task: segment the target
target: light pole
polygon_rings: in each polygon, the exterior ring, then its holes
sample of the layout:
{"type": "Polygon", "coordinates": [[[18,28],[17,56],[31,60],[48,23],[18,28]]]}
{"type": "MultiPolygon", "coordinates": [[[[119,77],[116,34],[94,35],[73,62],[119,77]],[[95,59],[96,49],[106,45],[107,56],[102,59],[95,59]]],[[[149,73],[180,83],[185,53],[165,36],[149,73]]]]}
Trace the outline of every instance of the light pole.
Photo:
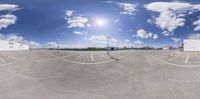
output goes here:
{"type": "Polygon", "coordinates": [[[109,54],[109,42],[110,36],[107,36],[107,54],[109,54]]]}
{"type": "Polygon", "coordinates": [[[60,43],[58,39],[58,43],[57,47],[59,50],[60,46],[60,43]]]}
{"type": "Polygon", "coordinates": [[[131,47],[131,41],[127,42],[128,44],[128,48],[130,51],[131,47]]]}
{"type": "Polygon", "coordinates": [[[182,47],[181,43],[182,44],[180,40],[177,44],[178,44],[178,51],[180,51],[180,44],[181,46],[182,47]]]}
{"type": "Polygon", "coordinates": [[[176,49],[176,45],[177,47],[178,52],[180,50],[179,45],[180,47],[180,41],[179,41],[177,42],[176,42],[172,50],[174,51],[171,52],[171,56],[173,56],[173,52],[176,52],[174,50],[176,49]]]}

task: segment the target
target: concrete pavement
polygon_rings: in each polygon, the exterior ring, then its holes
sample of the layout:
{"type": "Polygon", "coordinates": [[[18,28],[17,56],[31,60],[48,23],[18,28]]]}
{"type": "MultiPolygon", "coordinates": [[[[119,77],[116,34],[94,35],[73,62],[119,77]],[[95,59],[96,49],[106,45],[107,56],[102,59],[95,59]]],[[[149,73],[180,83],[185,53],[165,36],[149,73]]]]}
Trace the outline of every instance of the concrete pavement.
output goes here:
{"type": "Polygon", "coordinates": [[[117,59],[113,59],[103,51],[96,52],[78,51],[36,51],[4,52],[0,52],[0,58],[2,59],[0,63],[0,99],[200,99],[200,71],[198,59],[199,59],[198,52],[194,53],[174,51],[136,51],[132,51],[121,51],[111,52],[111,56],[117,59]]]}

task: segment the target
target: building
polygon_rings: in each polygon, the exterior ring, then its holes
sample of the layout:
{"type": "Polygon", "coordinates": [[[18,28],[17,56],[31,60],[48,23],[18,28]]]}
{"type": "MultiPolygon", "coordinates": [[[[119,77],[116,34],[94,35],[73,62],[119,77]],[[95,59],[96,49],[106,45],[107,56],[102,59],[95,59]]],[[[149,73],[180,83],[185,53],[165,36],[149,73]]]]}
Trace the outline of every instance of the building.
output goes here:
{"type": "Polygon", "coordinates": [[[170,50],[171,47],[167,46],[165,46],[161,48],[163,49],[161,50],[170,50]]]}
{"type": "Polygon", "coordinates": [[[0,40],[0,51],[9,51],[22,50],[29,50],[29,46],[26,44],[24,44],[12,41],[0,40]]]}
{"type": "Polygon", "coordinates": [[[200,51],[200,40],[196,39],[186,39],[188,40],[184,40],[183,43],[183,51],[200,51]]]}
{"type": "Polygon", "coordinates": [[[107,50],[112,51],[114,51],[118,49],[115,47],[108,47],[107,50]]]}

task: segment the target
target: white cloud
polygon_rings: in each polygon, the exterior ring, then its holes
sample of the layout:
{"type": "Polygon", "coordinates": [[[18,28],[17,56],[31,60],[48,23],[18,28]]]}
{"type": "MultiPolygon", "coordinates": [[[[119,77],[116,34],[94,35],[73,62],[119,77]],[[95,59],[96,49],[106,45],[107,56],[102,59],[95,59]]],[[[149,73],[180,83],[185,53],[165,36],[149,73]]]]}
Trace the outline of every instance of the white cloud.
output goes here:
{"type": "Polygon", "coordinates": [[[108,38],[104,35],[93,35],[89,37],[91,38],[87,39],[93,42],[100,43],[106,43],[107,39],[108,38]]]}
{"type": "Polygon", "coordinates": [[[147,33],[145,30],[141,29],[137,31],[137,35],[135,36],[142,38],[151,38],[152,37],[152,33],[147,33]]]}
{"type": "Polygon", "coordinates": [[[28,44],[28,41],[26,40],[21,36],[15,35],[17,34],[12,34],[6,35],[0,34],[0,38],[1,40],[5,40],[17,42],[24,43],[28,44]]]}
{"type": "Polygon", "coordinates": [[[10,34],[6,36],[5,40],[13,41],[18,42],[28,42],[25,40],[24,39],[22,36],[19,36],[14,34],[10,34]]]}
{"type": "Polygon", "coordinates": [[[118,6],[124,10],[121,12],[121,14],[132,15],[136,12],[134,11],[137,11],[136,7],[137,9],[137,4],[129,3],[117,3],[118,6]]]}
{"type": "Polygon", "coordinates": [[[184,26],[185,22],[185,21],[184,17],[189,14],[191,14],[196,11],[199,11],[200,9],[200,4],[194,4],[179,2],[155,2],[151,3],[144,6],[149,10],[156,12],[159,12],[160,14],[159,16],[155,18],[154,23],[155,24],[164,31],[163,35],[172,35],[174,31],[175,30],[179,27],[180,27],[184,26]]]}
{"type": "Polygon", "coordinates": [[[78,35],[82,35],[86,33],[85,32],[81,32],[75,31],[73,33],[78,35]]]}
{"type": "Polygon", "coordinates": [[[29,47],[32,48],[40,48],[42,46],[40,44],[33,41],[30,41],[29,43],[29,47]]]}
{"type": "Polygon", "coordinates": [[[171,38],[172,41],[176,43],[180,42],[182,40],[179,38],[171,38]]]}
{"type": "Polygon", "coordinates": [[[40,44],[33,41],[28,42],[30,43],[28,44],[33,45],[39,46],[40,44]]]}
{"type": "Polygon", "coordinates": [[[196,20],[198,21],[192,22],[194,23],[192,24],[196,26],[194,30],[195,31],[200,31],[200,19],[196,20]]]}
{"type": "Polygon", "coordinates": [[[177,11],[179,13],[190,11],[196,10],[196,11],[200,10],[200,4],[193,4],[185,2],[154,2],[152,3],[151,3],[147,5],[146,4],[146,8],[148,8],[150,10],[160,12],[172,10],[173,11],[177,11]]]}
{"type": "Polygon", "coordinates": [[[12,11],[20,9],[18,5],[10,4],[0,4],[0,11],[9,10],[7,11],[12,11]]]}
{"type": "Polygon", "coordinates": [[[180,27],[184,26],[185,22],[185,19],[184,18],[180,18],[175,15],[176,14],[169,12],[171,11],[164,11],[166,12],[163,12],[159,15],[160,16],[155,19],[156,22],[154,23],[159,27],[165,31],[169,31],[166,33],[171,33],[172,32],[179,27],[180,27]]]}
{"type": "Polygon", "coordinates": [[[144,43],[143,41],[139,40],[135,41],[134,42],[134,43],[140,45],[144,43]]]}
{"type": "Polygon", "coordinates": [[[154,23],[152,19],[147,19],[147,23],[151,24],[155,24],[154,23]]]}
{"type": "Polygon", "coordinates": [[[65,20],[67,20],[67,22],[68,26],[66,27],[71,28],[78,28],[91,27],[91,26],[88,22],[88,18],[84,17],[80,15],[76,15],[76,16],[73,15],[74,11],[70,10],[69,10],[65,12],[66,16],[65,15],[65,20]]]}
{"type": "Polygon", "coordinates": [[[200,33],[192,33],[194,34],[189,34],[187,37],[187,39],[200,39],[200,33]]]}
{"type": "MultiPolygon", "coordinates": [[[[47,48],[59,48],[57,47],[62,48],[86,48],[88,47],[84,45],[86,44],[79,44],[81,45],[77,44],[78,45],[72,44],[73,45],[69,44],[63,43],[65,44],[61,43],[59,43],[59,46],[57,42],[49,42],[47,43],[43,46],[42,47],[47,48]]],[[[41,47],[41,45],[39,46],[41,47]]]]}
{"type": "Polygon", "coordinates": [[[107,39],[109,39],[109,43],[115,43],[119,41],[115,38],[110,37],[108,38],[107,36],[103,35],[93,35],[89,37],[88,40],[93,42],[96,43],[106,44],[107,43],[107,39]]]}
{"type": "Polygon", "coordinates": [[[0,34],[0,40],[4,40],[17,42],[20,43],[27,44],[31,47],[29,48],[40,48],[41,47],[40,44],[33,41],[29,41],[24,39],[24,37],[20,36],[17,35],[13,33],[14,34],[10,34],[6,35],[0,34]]]}
{"type": "Polygon", "coordinates": [[[109,39],[112,41],[110,42],[116,42],[114,43],[118,42],[118,40],[114,38],[109,39]]]}
{"type": "Polygon", "coordinates": [[[86,24],[87,27],[91,27],[91,24],[86,24]]]}
{"type": "Polygon", "coordinates": [[[131,41],[127,39],[123,41],[129,43],[131,41]]]}
{"type": "Polygon", "coordinates": [[[113,4],[118,6],[123,10],[119,13],[123,14],[128,15],[133,15],[137,10],[138,4],[132,3],[116,2],[114,1],[105,1],[106,3],[113,4]]]}
{"type": "Polygon", "coordinates": [[[3,28],[7,28],[8,26],[16,23],[17,17],[15,15],[9,14],[5,14],[7,15],[0,15],[0,30],[3,28]]]}
{"type": "Polygon", "coordinates": [[[119,19],[115,19],[114,22],[115,23],[119,22],[119,19]]]}
{"type": "Polygon", "coordinates": [[[68,17],[73,16],[71,15],[75,12],[71,10],[67,10],[65,13],[67,17],[68,15],[68,17]]]}
{"type": "Polygon", "coordinates": [[[165,36],[170,36],[175,34],[168,31],[164,31],[161,33],[165,36]]]}
{"type": "Polygon", "coordinates": [[[79,27],[77,28],[82,28],[87,26],[88,19],[84,17],[78,16],[77,17],[67,18],[68,28],[74,28],[79,27]]]}
{"type": "Polygon", "coordinates": [[[137,37],[145,39],[158,39],[160,37],[156,34],[154,34],[150,32],[149,33],[142,29],[138,30],[136,35],[133,35],[133,37],[137,37]]]}
{"type": "Polygon", "coordinates": [[[47,45],[46,43],[44,47],[47,48],[57,48],[58,46],[59,45],[55,42],[48,42],[47,45]]]}
{"type": "Polygon", "coordinates": [[[101,48],[107,47],[107,40],[108,38],[108,42],[109,46],[118,47],[124,47],[127,43],[124,42],[126,41],[122,41],[117,39],[113,37],[109,37],[109,38],[105,35],[91,35],[90,37],[85,39],[86,40],[88,40],[89,41],[87,45],[87,46],[96,47],[103,47],[101,48]]]}
{"type": "Polygon", "coordinates": [[[156,34],[154,34],[153,37],[153,39],[158,39],[160,37],[156,34]]]}

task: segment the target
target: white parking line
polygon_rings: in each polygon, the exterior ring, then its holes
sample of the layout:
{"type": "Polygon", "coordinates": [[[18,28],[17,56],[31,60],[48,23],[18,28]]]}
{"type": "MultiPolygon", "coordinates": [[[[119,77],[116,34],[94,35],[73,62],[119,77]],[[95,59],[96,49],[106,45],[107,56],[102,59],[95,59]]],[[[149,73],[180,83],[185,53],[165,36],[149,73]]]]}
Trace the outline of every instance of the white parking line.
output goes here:
{"type": "Polygon", "coordinates": [[[1,58],[0,57],[0,61],[5,62],[7,61],[5,60],[1,58]]]}
{"type": "Polygon", "coordinates": [[[177,56],[172,58],[168,60],[169,62],[172,61],[177,58],[181,56],[182,55],[184,54],[181,54],[177,55],[177,56]]]}
{"type": "Polygon", "coordinates": [[[7,57],[12,59],[17,60],[17,58],[12,56],[7,56],[7,57]]]}
{"type": "Polygon", "coordinates": [[[92,53],[90,53],[91,59],[93,62],[94,60],[94,58],[92,53]]]}
{"type": "Polygon", "coordinates": [[[78,53],[74,53],[72,54],[71,54],[63,56],[63,58],[71,57],[72,56],[78,53]]]}
{"type": "Polygon", "coordinates": [[[168,55],[164,55],[161,57],[159,58],[164,58],[169,57],[169,53],[168,55]]]}
{"type": "Polygon", "coordinates": [[[199,55],[197,55],[199,59],[200,57],[199,58],[200,54],[200,53],[198,52],[197,54],[199,55]]]}
{"type": "Polygon", "coordinates": [[[153,54],[156,56],[160,56],[169,55],[169,53],[165,54],[159,53],[153,54]]]}
{"type": "MultiPolygon", "coordinates": [[[[99,62],[93,62],[95,63],[91,62],[89,63],[76,61],[70,60],[60,57],[57,56],[51,53],[45,52],[48,54],[58,59],[69,62],[77,64],[85,64],[89,65],[98,64],[105,64],[110,62],[117,61],[114,59],[110,59],[105,61],[99,62]]],[[[127,55],[125,55],[120,57],[117,59],[121,59],[127,57],[127,55]]],[[[0,66],[1,66],[1,65],[0,64],[0,66]]]]}
{"type": "Polygon", "coordinates": [[[185,61],[185,65],[186,64],[188,63],[189,55],[188,53],[185,61]]]}
{"type": "Polygon", "coordinates": [[[80,54],[79,56],[74,59],[77,60],[84,54],[80,54]]]}
{"type": "Polygon", "coordinates": [[[107,58],[105,54],[102,54],[100,55],[106,59],[110,59],[108,56],[107,58]]]}
{"type": "Polygon", "coordinates": [[[169,65],[172,66],[184,68],[199,68],[200,66],[200,65],[180,65],[168,62],[154,56],[150,56],[156,60],[169,65]]]}
{"type": "Polygon", "coordinates": [[[199,53],[195,54],[194,54],[196,58],[199,58],[197,54],[199,53]]]}

